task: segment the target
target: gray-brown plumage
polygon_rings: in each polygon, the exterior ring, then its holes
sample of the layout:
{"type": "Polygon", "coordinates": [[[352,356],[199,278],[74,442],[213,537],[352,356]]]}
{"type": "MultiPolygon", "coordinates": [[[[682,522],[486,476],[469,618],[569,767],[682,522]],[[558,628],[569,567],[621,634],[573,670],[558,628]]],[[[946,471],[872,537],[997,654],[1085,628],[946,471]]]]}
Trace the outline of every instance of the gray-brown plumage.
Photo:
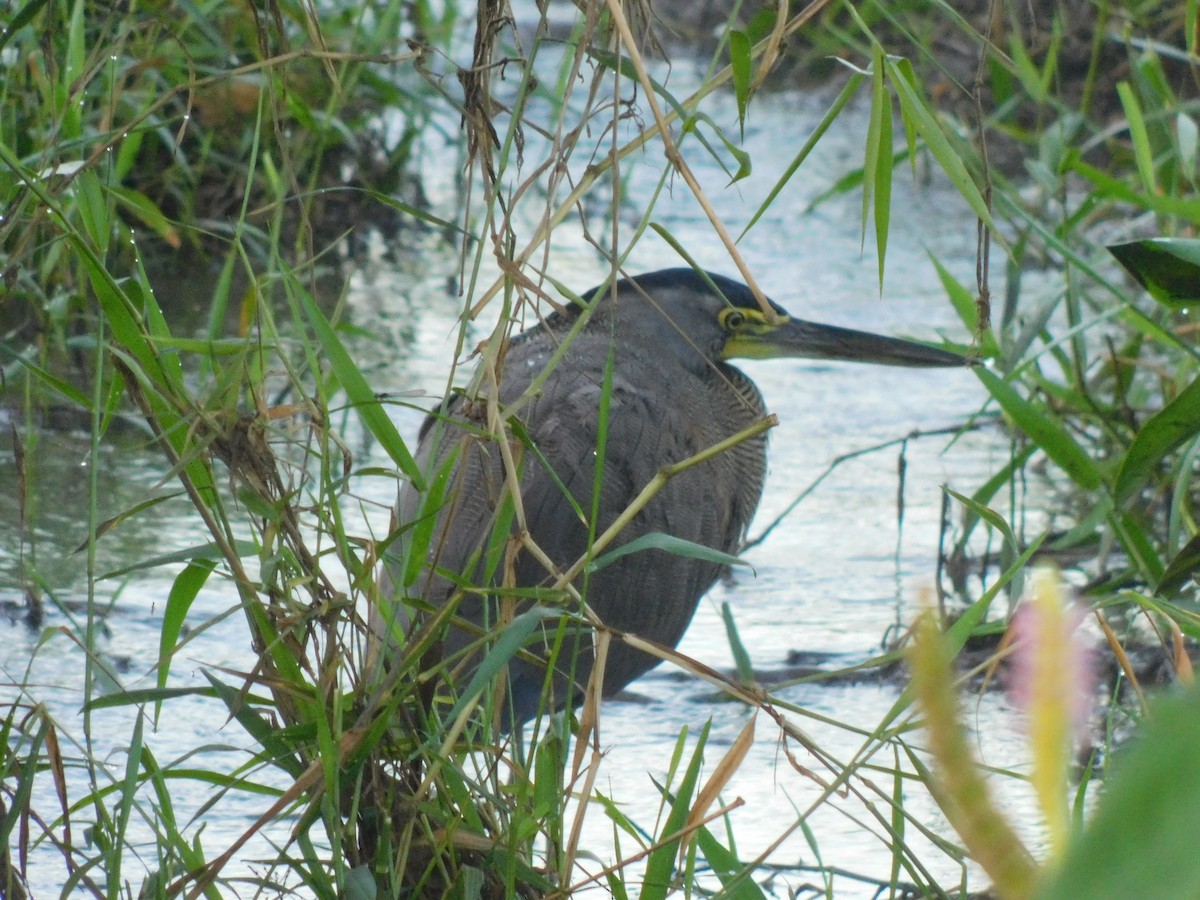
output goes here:
{"type": "MultiPolygon", "coordinates": [[[[685,460],[760,421],[766,413],[760,393],[748,377],[725,361],[731,357],[802,357],[855,360],[907,366],[963,366],[961,356],[923,345],[790,319],[778,306],[779,322],[771,325],[746,286],[718,275],[704,277],[688,268],[646,274],[586,296],[592,315],[531,399],[519,407],[511,446],[521,468],[521,497],[531,537],[561,572],[587,552],[590,534],[600,535],[665,465],[685,460]],[[608,394],[603,461],[598,457],[602,403],[608,394]]],[[[447,631],[441,650],[456,687],[462,690],[498,630],[499,610],[495,596],[459,590],[454,581],[483,587],[504,583],[503,553],[486,553],[506,489],[499,447],[487,439],[486,400],[455,396],[427,419],[420,433],[418,462],[439,490],[422,495],[405,485],[396,511],[406,534],[417,534],[420,520],[435,522],[425,569],[408,585],[391,573],[404,595],[437,611],[458,595],[457,623],[447,631]]],[[[633,519],[610,549],[657,532],[735,555],[760,499],[766,470],[766,438],[759,435],[675,476],[633,519]]],[[[722,564],[656,548],[629,554],[574,582],[590,607],[607,626],[671,647],[679,642],[702,596],[722,573],[722,564]]],[[[592,637],[576,617],[548,616],[508,666],[508,697],[502,717],[507,728],[578,699],[592,666],[592,637]],[[547,693],[546,658],[558,635],[566,634],[554,657],[556,674],[547,693]]],[[[574,307],[515,337],[505,357],[499,391],[501,408],[522,398],[544,371],[582,313],[574,307]]],[[[656,658],[614,640],[607,654],[603,691],[615,693],[658,663],[656,658]]],[[[525,589],[554,584],[554,576],[528,551],[515,555],[512,584],[525,589]]],[[[398,621],[392,640],[417,623],[398,621]]],[[[402,617],[411,601],[394,604],[402,617]]]]}

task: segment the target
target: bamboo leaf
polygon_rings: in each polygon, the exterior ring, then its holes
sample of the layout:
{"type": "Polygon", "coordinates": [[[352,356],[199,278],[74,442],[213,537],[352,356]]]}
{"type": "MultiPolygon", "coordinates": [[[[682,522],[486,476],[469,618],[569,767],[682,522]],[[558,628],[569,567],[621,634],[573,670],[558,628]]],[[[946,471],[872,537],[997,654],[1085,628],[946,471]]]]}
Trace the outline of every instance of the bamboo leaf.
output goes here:
{"type": "Polygon", "coordinates": [[[1183,309],[1200,302],[1200,240],[1185,238],[1152,238],[1111,245],[1107,248],[1124,268],[1144,287],[1154,300],[1171,309],[1183,309]]]}
{"type": "Polygon", "coordinates": [[[743,684],[752,684],[754,680],[754,671],[750,655],[741,638],[734,619],[732,610],[728,602],[724,601],[721,606],[722,619],[725,626],[726,635],[735,664],[739,681],[743,684]]]}
{"type": "Polygon", "coordinates": [[[1088,491],[1101,487],[1102,479],[1099,470],[1094,462],[1044,406],[1031,403],[1019,395],[1012,385],[985,368],[979,366],[975,371],[991,395],[1021,430],[1081,487],[1088,491]]]}
{"type": "Polygon", "coordinates": [[[1069,171],[1078,174],[1099,189],[1091,200],[1114,200],[1131,204],[1139,208],[1160,214],[1184,218],[1193,223],[1200,224],[1200,201],[1184,197],[1137,191],[1124,182],[1080,160],[1076,157],[1071,157],[1066,166],[1069,171]]]}
{"type": "Polygon", "coordinates": [[[744,139],[744,125],[749,100],[752,71],[752,47],[750,39],[744,31],[734,30],[729,33],[729,46],[734,90],[738,108],[739,128],[744,139]]]}
{"type": "Polygon", "coordinates": [[[142,192],[119,186],[111,186],[107,189],[116,198],[117,202],[131,213],[140,221],[152,230],[170,246],[178,250],[183,244],[178,231],[174,225],[151,199],[142,192]]]}
{"type": "Polygon", "coordinates": [[[1200,379],[1196,379],[1185,388],[1167,405],[1143,424],[1123,458],[1114,483],[1114,499],[1118,506],[1128,501],[1143,484],[1157,466],[1173,451],[1200,432],[1200,379]]]}
{"type": "Polygon", "coordinates": [[[703,113],[695,113],[686,120],[681,130],[683,134],[694,133],[712,157],[730,177],[730,185],[748,176],[752,171],[752,160],[749,153],[739,147],[726,136],[723,131],[711,117],[703,113]],[[700,132],[697,126],[702,123],[708,125],[738,164],[737,172],[731,173],[723,160],[700,132]]]}
{"type": "Polygon", "coordinates": [[[458,697],[447,717],[447,721],[455,721],[500,671],[527,643],[535,628],[544,620],[564,617],[566,613],[560,609],[544,607],[535,607],[518,614],[494,642],[474,673],[471,680],[458,697]]]}
{"type": "Polygon", "coordinates": [[[985,201],[955,150],[950,143],[931,110],[920,96],[914,86],[915,78],[911,77],[911,63],[906,60],[889,60],[886,64],[890,80],[895,89],[905,121],[912,124],[953,185],[967,202],[980,220],[990,229],[996,229],[993,219],[985,201]]]}
{"type": "Polygon", "coordinates": [[[686,823],[693,796],[695,792],[703,759],[703,752],[711,726],[711,720],[703,728],[682,779],[671,800],[670,811],[657,836],[657,844],[648,857],[640,900],[664,900],[670,891],[677,853],[681,838],[680,833],[686,823]]]}
{"type": "MultiPolygon", "coordinates": [[[[979,334],[979,312],[973,294],[946,269],[939,260],[930,255],[942,285],[960,318],[971,334],[979,334]]],[[[993,330],[989,327],[980,337],[983,358],[994,359],[1001,356],[1000,348],[996,340],[993,330]]]]}
{"type": "Polygon", "coordinates": [[[1155,588],[1155,594],[1169,598],[1178,593],[1192,578],[1196,572],[1200,570],[1200,533],[1192,537],[1167,565],[1161,578],[1155,588]]]}
{"type": "MultiPolygon", "coordinates": [[[[189,563],[197,559],[223,559],[221,550],[213,543],[190,546],[181,550],[154,556],[103,574],[99,579],[108,579],[117,578],[133,572],[154,568],[167,564],[181,563],[189,563]]],[[[250,540],[235,540],[231,545],[240,558],[249,558],[257,556],[259,547],[250,540]]]]}
{"type": "Polygon", "coordinates": [[[765,213],[785,186],[856,93],[865,77],[859,73],[853,73],[808,139],[771,190],[738,237],[739,243],[765,213]]]}
{"type": "Polygon", "coordinates": [[[410,452],[360,370],[355,364],[331,325],[307,291],[298,291],[303,308],[336,378],[365,426],[378,441],[384,450],[419,491],[424,489],[424,478],[410,452]]]}
{"type": "Polygon", "coordinates": [[[892,98],[885,89],[879,102],[881,107],[874,189],[874,216],[879,285],[882,293],[884,277],[886,252],[890,218],[890,203],[894,163],[893,154],[893,133],[892,98]]]}
{"type": "Polygon", "coordinates": [[[705,858],[721,882],[722,888],[721,897],[730,900],[767,900],[763,891],[751,876],[751,869],[740,861],[736,854],[715,837],[707,827],[699,829],[697,836],[697,843],[705,858]]]}
{"type": "Polygon", "coordinates": [[[625,544],[598,557],[589,564],[588,571],[595,572],[630,554],[650,550],[660,550],[679,556],[730,566],[746,566],[750,564],[734,555],[700,544],[661,532],[653,532],[641,536],[625,544]]]}
{"type": "MultiPolygon", "coordinates": [[[[199,559],[192,562],[177,576],[170,590],[160,630],[159,660],[157,674],[157,686],[161,689],[166,686],[173,652],[182,629],[188,612],[195,598],[217,565],[213,559],[199,559]]],[[[154,718],[157,724],[161,711],[161,698],[155,701],[154,718]]]]}
{"type": "Polygon", "coordinates": [[[1152,151],[1148,131],[1141,107],[1131,86],[1128,82],[1123,81],[1117,84],[1117,92],[1127,120],[1137,168],[1144,190],[1151,194],[1157,193],[1152,151]]]}
{"type": "MultiPolygon", "coordinates": [[[[626,57],[593,47],[587,47],[585,53],[601,65],[611,70],[620,72],[622,76],[635,82],[640,80],[639,74],[633,63],[626,57]]],[[[672,109],[681,122],[686,122],[689,116],[684,107],[664,85],[647,75],[647,79],[652,88],[672,109]]]]}
{"type": "Polygon", "coordinates": [[[865,242],[865,233],[872,206],[873,193],[877,182],[879,163],[879,150],[882,126],[881,121],[883,107],[888,101],[885,79],[882,48],[876,43],[873,48],[872,83],[872,99],[866,135],[863,170],[862,201],[860,232],[860,251],[865,242]]]}

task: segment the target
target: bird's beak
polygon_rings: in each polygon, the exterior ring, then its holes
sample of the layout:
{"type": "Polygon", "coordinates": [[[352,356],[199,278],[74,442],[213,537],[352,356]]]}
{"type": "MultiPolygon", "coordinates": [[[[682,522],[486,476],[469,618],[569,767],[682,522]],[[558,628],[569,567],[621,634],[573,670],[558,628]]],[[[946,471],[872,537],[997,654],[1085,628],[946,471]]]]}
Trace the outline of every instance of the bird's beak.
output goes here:
{"type": "Polygon", "coordinates": [[[828,325],[787,318],[774,327],[731,336],[727,341],[722,354],[726,358],[776,359],[781,358],[803,358],[860,362],[907,367],[947,367],[973,365],[975,361],[959,354],[929,345],[828,325]]]}

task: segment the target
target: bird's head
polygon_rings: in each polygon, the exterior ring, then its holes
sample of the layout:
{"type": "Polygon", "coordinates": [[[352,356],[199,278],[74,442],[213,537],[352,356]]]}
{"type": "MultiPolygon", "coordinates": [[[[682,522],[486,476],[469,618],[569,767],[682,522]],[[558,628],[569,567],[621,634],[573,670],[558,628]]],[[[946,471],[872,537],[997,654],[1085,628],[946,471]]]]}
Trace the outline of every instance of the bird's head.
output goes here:
{"type": "MultiPolygon", "coordinates": [[[[850,361],[909,367],[944,367],[970,365],[967,357],[929,345],[793,318],[779,304],[771,303],[775,315],[768,318],[747,286],[724,276],[682,268],[657,271],[618,282],[612,312],[626,341],[633,337],[645,345],[697,360],[701,357],[710,362],[744,359],[803,358],[850,361]]],[[[585,300],[593,298],[595,290],[584,295],[585,300]]],[[[611,321],[607,314],[597,321],[611,321]]]]}

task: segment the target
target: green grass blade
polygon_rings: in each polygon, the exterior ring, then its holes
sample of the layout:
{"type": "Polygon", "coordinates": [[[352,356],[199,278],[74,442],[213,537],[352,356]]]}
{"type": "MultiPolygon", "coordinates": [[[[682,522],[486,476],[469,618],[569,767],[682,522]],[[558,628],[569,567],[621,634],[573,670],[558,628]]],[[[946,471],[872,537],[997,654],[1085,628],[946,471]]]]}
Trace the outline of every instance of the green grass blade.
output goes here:
{"type": "MultiPolygon", "coordinates": [[[[199,559],[191,562],[176,578],[169,593],[160,631],[160,640],[157,685],[160,689],[165,687],[168,678],[173,651],[184,624],[187,613],[199,591],[217,565],[213,559],[199,559]]],[[[161,699],[155,702],[154,719],[157,724],[161,710],[161,699]]]]}
{"type": "Polygon", "coordinates": [[[704,857],[717,875],[722,885],[722,897],[731,900],[766,900],[766,895],[752,877],[747,867],[740,862],[735,854],[718,840],[707,827],[701,827],[697,834],[697,843],[704,857]]]}
{"type": "Polygon", "coordinates": [[[755,681],[752,661],[749,653],[739,634],[730,604],[726,601],[721,604],[721,614],[730,648],[735,664],[739,681],[743,684],[751,684],[755,681]]]}
{"type": "Polygon", "coordinates": [[[978,367],[975,372],[990,394],[1021,430],[1081,487],[1088,491],[1098,489],[1103,482],[1099,469],[1091,458],[1075,441],[1046,407],[1032,403],[1021,397],[1011,384],[983,367],[978,367]]]}
{"type": "Polygon", "coordinates": [[[1191,581],[1192,575],[1200,569],[1200,534],[1192,537],[1168,563],[1159,582],[1155,588],[1155,593],[1168,598],[1173,596],[1191,581]]]}
{"type": "Polygon", "coordinates": [[[455,721],[469,704],[482,693],[485,688],[527,643],[534,630],[545,620],[560,618],[566,614],[562,610],[544,607],[535,607],[518,614],[494,642],[476,670],[471,680],[458,697],[446,720],[455,721]]]}
{"type": "Polygon", "coordinates": [[[881,101],[876,161],[874,176],[874,217],[879,286],[882,293],[884,277],[886,252],[890,220],[890,205],[894,165],[893,146],[893,125],[892,100],[885,88],[881,101]]]}
{"type": "Polygon", "coordinates": [[[1117,92],[1126,117],[1132,143],[1137,170],[1144,190],[1149,194],[1158,194],[1154,166],[1154,157],[1145,120],[1140,105],[1131,85],[1127,82],[1123,81],[1117,84],[1117,92]]]}
{"type": "Polygon", "coordinates": [[[739,128],[743,138],[746,114],[750,97],[750,90],[752,71],[752,43],[744,31],[734,30],[729,33],[729,49],[732,72],[732,79],[738,110],[739,128]]]}
{"type": "Polygon", "coordinates": [[[855,72],[849,79],[815,128],[813,132],[773,187],[736,240],[740,242],[772,205],[777,197],[814,148],[856,93],[866,76],[855,72]]]}
{"type": "Polygon", "coordinates": [[[916,80],[910,61],[887,59],[886,63],[888,74],[900,102],[902,114],[907,122],[911,122],[942,169],[979,219],[990,229],[995,230],[995,225],[986,203],[958,154],[951,145],[932,111],[920,96],[914,86],[916,80]]]}
{"type": "Polygon", "coordinates": [[[1116,477],[1113,490],[1115,504],[1121,505],[1128,501],[1170,453],[1200,433],[1200,379],[1196,379],[1180,392],[1174,399],[1142,425],[1125,454],[1116,477]]]}
{"type": "Polygon", "coordinates": [[[980,335],[979,326],[979,314],[974,295],[946,269],[938,259],[930,255],[930,259],[936,270],[943,287],[960,318],[971,334],[980,336],[982,354],[985,359],[997,359],[1002,355],[993,331],[990,327],[980,335]]]}
{"type": "Polygon", "coordinates": [[[114,826],[114,845],[107,871],[110,898],[119,896],[121,883],[120,872],[131,814],[136,803],[139,783],[140,762],[143,747],[144,715],[140,709],[135,720],[131,741],[127,751],[125,773],[121,786],[114,826]]]}
{"type": "Polygon", "coordinates": [[[648,857],[640,900],[664,900],[670,891],[680,840],[678,833],[686,823],[692,800],[696,790],[703,760],[703,752],[711,726],[711,721],[706,723],[699,736],[688,765],[671,801],[670,811],[657,837],[659,844],[648,857]]]}
{"type": "Polygon", "coordinates": [[[315,299],[306,291],[298,291],[303,309],[338,382],[346,393],[348,401],[358,414],[364,425],[379,442],[383,449],[418,490],[424,489],[424,478],[406,445],[366,380],[332,327],[317,305],[315,299]]]}
{"type": "Polygon", "coordinates": [[[860,253],[865,242],[865,234],[872,207],[872,200],[878,176],[883,109],[886,104],[890,109],[890,99],[886,87],[882,48],[876,43],[873,50],[871,105],[868,122],[864,155],[860,225],[860,253]]]}
{"type": "Polygon", "coordinates": [[[749,566],[748,562],[734,555],[662,532],[654,532],[640,536],[593,560],[588,567],[588,572],[595,572],[608,566],[622,557],[635,553],[650,550],[659,550],[683,557],[732,566],[749,566]]]}
{"type": "MultiPolygon", "coordinates": [[[[219,560],[223,558],[222,550],[214,543],[198,545],[149,558],[118,569],[107,572],[98,577],[102,580],[113,579],[135,572],[159,567],[163,565],[181,563],[189,563],[199,559],[208,559],[219,560]]],[[[251,558],[258,555],[259,547],[249,540],[236,540],[231,545],[240,558],[251,558]]]]}

